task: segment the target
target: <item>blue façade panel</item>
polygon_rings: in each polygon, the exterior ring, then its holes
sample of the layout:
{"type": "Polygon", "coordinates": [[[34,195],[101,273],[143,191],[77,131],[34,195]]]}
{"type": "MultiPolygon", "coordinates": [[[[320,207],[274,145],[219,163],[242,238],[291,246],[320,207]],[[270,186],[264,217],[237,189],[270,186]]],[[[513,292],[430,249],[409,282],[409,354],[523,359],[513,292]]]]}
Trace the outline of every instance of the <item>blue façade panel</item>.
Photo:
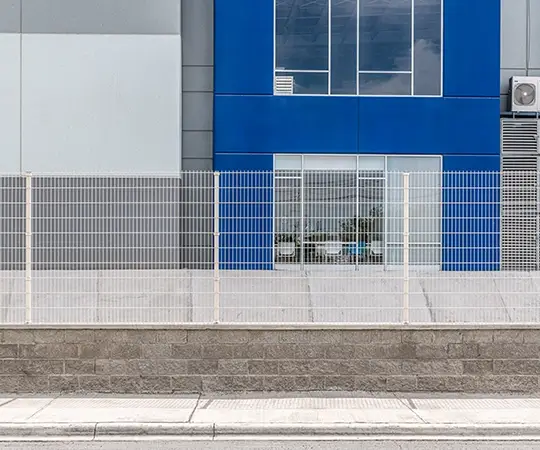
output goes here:
{"type": "Polygon", "coordinates": [[[273,266],[273,173],[269,171],[256,173],[229,172],[225,171],[220,173],[219,216],[220,245],[219,254],[220,268],[224,270],[270,270],[273,266]]]}
{"type": "Polygon", "coordinates": [[[273,20],[274,14],[274,0],[215,0],[215,50],[214,54],[215,74],[215,94],[273,94],[273,82],[274,62],[273,58],[274,32],[273,20]]]}
{"type": "Polygon", "coordinates": [[[477,156],[448,156],[443,159],[443,235],[442,239],[443,249],[443,270],[452,271],[491,271],[500,269],[500,172],[500,159],[498,155],[488,156],[477,156]]]}
{"type": "Polygon", "coordinates": [[[214,153],[280,153],[284,152],[311,153],[355,153],[358,148],[358,99],[354,97],[310,97],[274,96],[216,96],[214,116],[216,126],[214,140],[214,153]]]}
{"type": "Polygon", "coordinates": [[[501,0],[444,0],[444,27],[443,92],[445,97],[498,97],[500,88],[500,67],[501,0]]]}
{"type": "Polygon", "coordinates": [[[410,97],[394,98],[367,98],[363,97],[358,99],[359,104],[358,153],[407,154],[435,154],[440,155],[463,154],[499,154],[500,146],[500,138],[499,99],[479,98],[475,99],[465,98],[414,98],[410,97]]]}

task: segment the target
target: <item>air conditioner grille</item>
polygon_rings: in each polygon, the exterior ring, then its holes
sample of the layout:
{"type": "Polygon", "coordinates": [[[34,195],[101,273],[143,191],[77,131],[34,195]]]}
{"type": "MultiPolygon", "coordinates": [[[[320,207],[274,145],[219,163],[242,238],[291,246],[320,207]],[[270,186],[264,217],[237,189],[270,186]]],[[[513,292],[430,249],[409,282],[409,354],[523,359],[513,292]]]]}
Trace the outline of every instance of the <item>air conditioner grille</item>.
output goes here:
{"type": "Polygon", "coordinates": [[[275,93],[283,95],[292,95],[294,92],[294,76],[275,76],[275,93]]]}

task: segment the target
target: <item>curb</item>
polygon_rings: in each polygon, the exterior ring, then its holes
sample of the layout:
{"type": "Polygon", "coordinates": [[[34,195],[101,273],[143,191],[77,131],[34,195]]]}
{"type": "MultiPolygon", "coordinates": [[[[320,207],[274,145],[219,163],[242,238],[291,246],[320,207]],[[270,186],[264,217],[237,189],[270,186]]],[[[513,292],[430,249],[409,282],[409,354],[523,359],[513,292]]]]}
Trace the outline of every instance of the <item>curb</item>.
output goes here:
{"type": "Polygon", "coordinates": [[[356,423],[296,424],[248,424],[238,423],[234,424],[188,423],[135,423],[64,423],[60,424],[42,423],[8,423],[0,424],[0,440],[48,440],[74,438],[89,440],[111,439],[109,440],[148,437],[160,437],[192,439],[230,439],[252,437],[262,439],[266,437],[274,439],[278,437],[287,438],[339,437],[360,438],[424,438],[443,437],[448,439],[465,437],[473,439],[492,438],[508,438],[512,437],[540,439],[540,424],[446,424],[360,424],[356,423]]]}

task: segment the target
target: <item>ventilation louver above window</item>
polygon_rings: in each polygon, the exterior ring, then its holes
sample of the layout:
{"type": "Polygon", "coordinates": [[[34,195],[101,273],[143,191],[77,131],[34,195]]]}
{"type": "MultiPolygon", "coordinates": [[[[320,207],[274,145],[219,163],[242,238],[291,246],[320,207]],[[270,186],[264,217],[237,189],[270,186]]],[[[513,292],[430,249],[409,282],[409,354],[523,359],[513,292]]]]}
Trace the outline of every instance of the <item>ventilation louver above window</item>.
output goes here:
{"type": "Polygon", "coordinates": [[[294,76],[275,76],[275,93],[279,95],[292,95],[294,92],[294,76]]]}

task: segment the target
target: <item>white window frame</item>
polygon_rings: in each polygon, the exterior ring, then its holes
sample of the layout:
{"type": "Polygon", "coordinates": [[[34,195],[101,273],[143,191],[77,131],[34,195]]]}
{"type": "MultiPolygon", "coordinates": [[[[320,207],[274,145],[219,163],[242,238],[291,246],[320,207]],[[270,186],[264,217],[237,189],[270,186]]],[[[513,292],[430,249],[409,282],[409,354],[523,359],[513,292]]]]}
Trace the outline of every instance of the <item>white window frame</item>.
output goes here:
{"type": "MultiPolygon", "coordinates": [[[[415,80],[414,73],[415,49],[415,0],[411,0],[412,21],[411,22],[411,70],[407,71],[359,71],[359,51],[360,47],[357,41],[356,70],[356,94],[331,94],[332,34],[332,18],[331,14],[332,4],[332,0],[328,0],[329,27],[328,34],[328,69],[324,70],[289,70],[285,68],[278,68],[277,64],[276,37],[277,3],[278,0],[274,0],[273,17],[273,91],[274,95],[279,96],[285,95],[275,91],[277,73],[301,73],[305,74],[312,73],[326,73],[328,76],[328,91],[324,94],[292,94],[296,96],[319,97],[388,97],[399,97],[438,98],[443,97],[444,84],[444,4],[445,0],[441,0],[441,40],[440,63],[440,91],[438,95],[418,95],[414,93],[415,80]],[[359,94],[359,79],[361,73],[368,74],[411,74],[411,94],[359,94]]],[[[360,33],[360,0],[357,0],[357,39],[358,41],[360,33]]]]}
{"type": "MultiPolygon", "coordinates": [[[[336,158],[351,157],[356,157],[356,169],[357,177],[360,172],[360,160],[364,157],[373,157],[384,158],[384,176],[385,182],[384,207],[384,218],[385,222],[384,233],[384,264],[380,265],[362,265],[361,270],[401,270],[403,264],[388,264],[387,261],[389,246],[397,246],[402,244],[395,242],[388,242],[388,215],[387,211],[388,203],[388,192],[387,185],[389,173],[397,173],[388,171],[388,158],[395,157],[406,157],[439,159],[439,167],[437,172],[432,172],[440,175],[441,214],[439,218],[440,228],[440,241],[438,245],[440,249],[440,256],[441,260],[436,265],[414,265],[414,270],[433,270],[438,271],[442,270],[443,258],[443,217],[444,197],[443,174],[443,162],[442,155],[394,154],[303,154],[273,154],[273,177],[274,179],[272,197],[272,218],[273,222],[272,229],[272,262],[276,270],[297,270],[299,265],[301,267],[305,266],[321,268],[319,265],[313,265],[302,262],[299,264],[276,264],[276,249],[274,244],[277,232],[275,227],[276,211],[276,175],[278,171],[288,172],[299,171],[300,179],[304,180],[304,173],[311,171],[305,169],[305,157],[332,157],[336,158]],[[276,162],[278,158],[283,156],[290,157],[295,157],[301,160],[301,169],[278,169],[276,162]]],[[[359,266],[349,265],[333,265],[327,267],[332,270],[357,270],[359,266]]],[[[301,180],[302,200],[302,205],[304,201],[303,182],[301,180]]],[[[409,248],[416,245],[427,245],[427,243],[412,243],[409,248]]],[[[436,247],[432,242],[428,244],[436,247]]]]}

